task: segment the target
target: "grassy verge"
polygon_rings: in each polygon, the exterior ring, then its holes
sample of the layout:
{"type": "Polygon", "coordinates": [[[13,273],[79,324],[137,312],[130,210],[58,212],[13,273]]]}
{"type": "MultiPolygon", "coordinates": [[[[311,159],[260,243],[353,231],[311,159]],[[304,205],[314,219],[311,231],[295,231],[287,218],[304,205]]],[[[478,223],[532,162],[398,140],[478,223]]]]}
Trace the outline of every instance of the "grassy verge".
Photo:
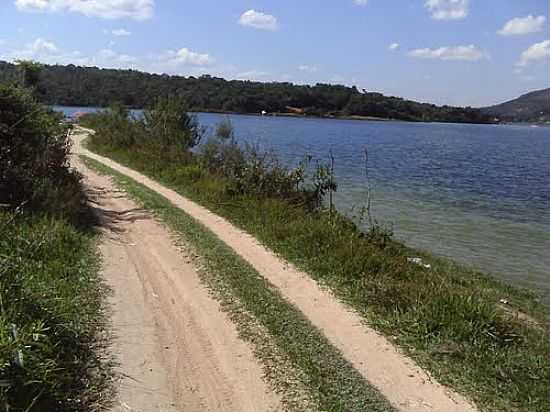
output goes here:
{"type": "Polygon", "coordinates": [[[387,335],[438,379],[474,399],[483,410],[515,410],[550,411],[550,369],[549,320],[543,309],[529,293],[504,285],[483,274],[411,249],[381,234],[363,234],[350,221],[340,216],[331,222],[326,213],[311,213],[284,200],[243,195],[228,195],[227,187],[232,183],[192,165],[165,162],[144,150],[129,150],[92,146],[93,150],[142,172],[216,212],[255,236],[272,249],[332,289],[334,293],[364,315],[373,326],[387,335]],[[407,257],[420,256],[433,267],[429,270],[409,262],[407,257]],[[499,305],[501,298],[510,301],[509,305],[499,305]]]}
{"type": "Polygon", "coordinates": [[[95,410],[106,401],[108,385],[108,366],[105,358],[101,359],[102,340],[97,336],[103,331],[104,323],[102,300],[104,289],[98,277],[98,259],[95,253],[95,243],[93,235],[85,233],[63,220],[43,217],[24,217],[8,212],[0,212],[0,409],[8,411],[86,411],[95,410]]]}
{"type": "Polygon", "coordinates": [[[309,392],[297,401],[291,396],[287,398],[287,407],[298,411],[308,409],[302,402],[315,405],[314,410],[339,411],[387,411],[393,409],[383,397],[364,380],[361,376],[302,314],[288,302],[246,262],[236,254],[210,231],[158,194],[117,172],[91,159],[84,157],[84,162],[98,172],[113,176],[117,184],[146,208],[152,211],[172,229],[197,256],[203,279],[221,301],[236,322],[243,337],[253,343],[256,353],[268,366],[267,375],[275,380],[274,385],[283,392],[295,390],[296,386],[283,381],[287,378],[273,360],[274,355],[281,358],[297,372],[290,378],[300,381],[298,386],[309,392]],[[255,321],[268,335],[275,348],[263,341],[261,334],[250,325],[255,321]],[[253,316],[252,321],[247,314],[253,316]]]}

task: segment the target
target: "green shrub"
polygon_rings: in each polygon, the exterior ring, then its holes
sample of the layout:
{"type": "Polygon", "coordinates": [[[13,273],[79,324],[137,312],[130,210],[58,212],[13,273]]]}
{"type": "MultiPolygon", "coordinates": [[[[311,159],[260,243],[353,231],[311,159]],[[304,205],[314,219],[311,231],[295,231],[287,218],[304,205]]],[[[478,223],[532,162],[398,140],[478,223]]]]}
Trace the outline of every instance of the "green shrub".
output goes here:
{"type": "Polygon", "coordinates": [[[167,96],[158,98],[153,107],[144,112],[144,119],[143,123],[147,131],[153,138],[151,142],[159,145],[164,149],[187,151],[199,144],[205,131],[199,125],[195,117],[188,113],[187,106],[184,100],[180,96],[167,96]]]}
{"type": "Polygon", "coordinates": [[[68,138],[68,128],[60,124],[60,116],[36,102],[28,90],[11,86],[0,86],[0,203],[13,209],[19,207],[74,218],[79,214],[84,200],[80,184],[80,176],[69,168],[70,142],[68,138]]]}
{"type": "Polygon", "coordinates": [[[215,134],[217,138],[227,141],[231,141],[235,140],[235,135],[233,126],[231,121],[228,116],[216,125],[216,129],[215,134]]]}
{"type": "Polygon", "coordinates": [[[205,130],[199,126],[194,117],[187,114],[185,103],[178,98],[168,97],[159,99],[153,108],[144,113],[144,119],[136,119],[129,116],[128,112],[119,107],[114,107],[109,110],[85,116],[80,123],[97,131],[90,141],[91,149],[114,151],[131,149],[136,157],[140,153],[147,159],[145,167],[155,173],[161,173],[167,180],[174,181],[188,180],[194,182],[209,175],[223,180],[226,193],[229,197],[248,196],[284,199],[312,210],[322,210],[324,196],[337,188],[331,177],[331,171],[326,165],[317,164],[308,179],[307,173],[310,167],[311,159],[306,157],[294,170],[285,166],[271,153],[265,152],[253,145],[240,146],[234,138],[232,123],[227,119],[216,126],[214,135],[196,149],[192,150],[202,140],[205,130]]]}

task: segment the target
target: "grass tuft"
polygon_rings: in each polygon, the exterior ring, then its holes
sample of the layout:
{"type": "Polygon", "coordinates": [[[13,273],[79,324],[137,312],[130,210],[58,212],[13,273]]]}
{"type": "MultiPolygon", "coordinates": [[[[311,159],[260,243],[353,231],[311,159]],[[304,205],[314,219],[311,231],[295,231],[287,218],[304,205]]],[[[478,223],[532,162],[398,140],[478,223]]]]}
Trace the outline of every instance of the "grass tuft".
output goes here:
{"type": "Polygon", "coordinates": [[[66,222],[55,218],[19,216],[12,213],[0,212],[0,408],[11,411],[89,411],[99,407],[107,398],[109,383],[109,364],[101,357],[104,341],[100,338],[105,326],[102,298],[106,290],[97,276],[99,266],[98,257],[95,253],[95,241],[93,235],[83,232],[66,222]]]}

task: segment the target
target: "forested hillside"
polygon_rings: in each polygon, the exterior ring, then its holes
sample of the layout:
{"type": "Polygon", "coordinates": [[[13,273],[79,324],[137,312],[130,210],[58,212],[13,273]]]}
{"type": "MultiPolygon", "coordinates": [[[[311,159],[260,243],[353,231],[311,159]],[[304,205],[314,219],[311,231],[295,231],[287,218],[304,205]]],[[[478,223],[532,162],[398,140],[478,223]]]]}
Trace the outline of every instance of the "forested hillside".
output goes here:
{"type": "Polygon", "coordinates": [[[510,122],[532,122],[537,123],[550,122],[550,88],[544,90],[534,91],[524,95],[516,99],[494,106],[483,109],[485,113],[499,118],[503,121],[510,122]]]}
{"type": "MultiPolygon", "coordinates": [[[[491,118],[477,109],[469,108],[443,107],[386,96],[379,93],[361,91],[356,88],[339,85],[318,84],[314,86],[285,83],[265,83],[246,81],[230,81],[205,75],[198,78],[151,74],[130,70],[117,70],[70,66],[45,66],[41,73],[38,89],[40,98],[47,104],[78,106],[107,106],[117,101],[133,108],[147,108],[159,95],[176,94],[183,96],[192,110],[246,113],[258,113],[265,110],[270,113],[290,113],[319,116],[366,116],[413,121],[486,123],[491,118]]],[[[0,82],[8,82],[16,76],[16,66],[0,61],[0,82]]]]}

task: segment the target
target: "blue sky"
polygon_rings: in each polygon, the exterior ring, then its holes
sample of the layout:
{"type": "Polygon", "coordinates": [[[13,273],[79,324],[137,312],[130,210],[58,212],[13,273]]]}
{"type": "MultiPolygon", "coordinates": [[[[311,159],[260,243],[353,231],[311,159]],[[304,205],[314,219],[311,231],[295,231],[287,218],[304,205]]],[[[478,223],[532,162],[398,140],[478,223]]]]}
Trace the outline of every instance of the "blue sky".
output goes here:
{"type": "Polygon", "coordinates": [[[442,104],[479,106],[506,100],[530,90],[550,87],[550,0],[212,0],[0,0],[0,59],[10,61],[18,58],[31,59],[47,63],[90,65],[118,68],[132,68],[152,72],[189,75],[209,74],[229,78],[306,83],[326,82],[353,85],[373,91],[442,104]]]}

